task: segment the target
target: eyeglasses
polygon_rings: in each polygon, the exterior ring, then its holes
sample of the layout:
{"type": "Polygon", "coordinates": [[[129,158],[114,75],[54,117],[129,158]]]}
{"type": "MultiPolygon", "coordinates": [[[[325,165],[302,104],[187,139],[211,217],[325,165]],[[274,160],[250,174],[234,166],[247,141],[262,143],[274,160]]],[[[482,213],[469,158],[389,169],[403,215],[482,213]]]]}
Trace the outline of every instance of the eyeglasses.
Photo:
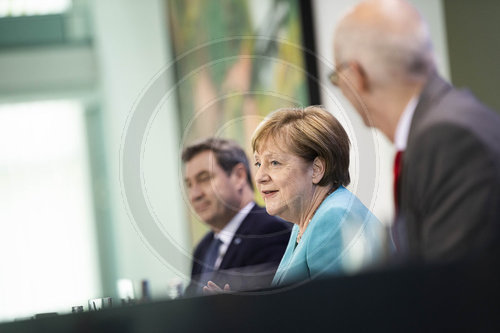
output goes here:
{"type": "Polygon", "coordinates": [[[348,62],[343,62],[332,71],[328,76],[328,78],[333,85],[335,86],[339,86],[339,84],[340,74],[339,76],[340,71],[348,67],[349,67],[350,63],[348,62]]]}

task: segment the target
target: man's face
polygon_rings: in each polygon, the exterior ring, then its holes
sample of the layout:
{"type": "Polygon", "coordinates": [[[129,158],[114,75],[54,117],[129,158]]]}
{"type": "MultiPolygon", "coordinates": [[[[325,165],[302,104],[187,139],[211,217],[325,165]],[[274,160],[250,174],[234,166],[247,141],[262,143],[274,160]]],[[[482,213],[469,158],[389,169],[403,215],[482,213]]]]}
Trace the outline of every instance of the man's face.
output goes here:
{"type": "MultiPolygon", "coordinates": [[[[364,83],[360,81],[363,79],[360,75],[358,66],[352,63],[348,65],[345,65],[349,63],[345,62],[336,64],[338,79],[336,86],[340,89],[342,93],[355,109],[361,117],[366,126],[371,127],[372,125],[369,120],[368,113],[367,98],[365,93],[362,89],[364,83]]],[[[339,60],[338,51],[340,46],[335,44],[334,49],[335,58],[339,60]]]]}
{"type": "Polygon", "coordinates": [[[364,100],[361,96],[360,92],[357,91],[356,88],[351,85],[347,82],[348,77],[344,77],[339,80],[339,87],[342,93],[355,109],[362,119],[365,126],[372,127],[372,123],[369,120],[368,112],[368,108],[366,102],[366,97],[364,100]]]}
{"type": "Polygon", "coordinates": [[[224,227],[227,222],[234,216],[239,209],[239,197],[236,178],[233,173],[229,176],[218,164],[215,156],[212,151],[203,151],[195,156],[185,164],[185,182],[189,199],[192,206],[196,212],[203,221],[211,226],[219,229],[224,227]]]}

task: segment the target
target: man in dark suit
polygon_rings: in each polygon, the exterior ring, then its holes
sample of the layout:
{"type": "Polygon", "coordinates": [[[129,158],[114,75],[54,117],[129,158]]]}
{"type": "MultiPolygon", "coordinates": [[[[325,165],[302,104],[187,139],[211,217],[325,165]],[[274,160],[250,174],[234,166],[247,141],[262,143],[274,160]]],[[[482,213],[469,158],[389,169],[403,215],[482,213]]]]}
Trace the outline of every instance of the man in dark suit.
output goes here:
{"type": "Polygon", "coordinates": [[[336,30],[334,48],[337,69],[331,76],[332,82],[337,85],[361,115],[366,125],[380,129],[396,145],[395,183],[396,219],[393,229],[394,242],[398,252],[406,258],[428,261],[445,261],[492,253],[498,251],[500,216],[500,117],[475,99],[469,92],[456,89],[439,77],[436,72],[432,47],[426,23],[415,8],[404,0],[368,0],[360,3],[342,18],[336,30]]]}
{"type": "Polygon", "coordinates": [[[192,278],[191,283],[186,290],[186,295],[199,295],[209,280],[222,286],[228,283],[233,291],[258,289],[268,287],[281,260],[290,236],[291,227],[288,223],[267,214],[264,208],[257,206],[253,200],[254,194],[248,161],[245,153],[237,144],[229,140],[210,138],[186,147],[182,156],[185,167],[185,182],[190,202],[197,215],[212,229],[201,241],[196,248],[193,257],[192,278]]]}

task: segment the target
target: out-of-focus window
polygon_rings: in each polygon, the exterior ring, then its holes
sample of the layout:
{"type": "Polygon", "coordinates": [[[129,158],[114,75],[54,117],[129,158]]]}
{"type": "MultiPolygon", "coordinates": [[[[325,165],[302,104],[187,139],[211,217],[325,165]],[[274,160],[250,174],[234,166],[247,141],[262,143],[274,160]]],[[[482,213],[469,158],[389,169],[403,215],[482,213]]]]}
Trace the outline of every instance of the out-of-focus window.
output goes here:
{"type": "Polygon", "coordinates": [[[39,15],[60,14],[66,12],[70,8],[72,4],[72,0],[0,0],[0,17],[14,16],[30,16],[39,15]]]}
{"type": "Polygon", "coordinates": [[[72,101],[48,101],[6,105],[0,105],[0,317],[2,321],[44,312],[71,311],[72,305],[85,305],[88,299],[100,293],[96,244],[84,116],[84,111],[80,103],[72,101]]]}

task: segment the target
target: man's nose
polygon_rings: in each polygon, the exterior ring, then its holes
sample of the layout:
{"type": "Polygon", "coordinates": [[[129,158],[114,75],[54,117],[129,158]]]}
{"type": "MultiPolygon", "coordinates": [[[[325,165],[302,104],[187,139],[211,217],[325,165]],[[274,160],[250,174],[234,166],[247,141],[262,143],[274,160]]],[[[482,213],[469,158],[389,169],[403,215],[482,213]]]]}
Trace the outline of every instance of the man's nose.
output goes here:
{"type": "Polygon", "coordinates": [[[191,202],[194,202],[202,198],[203,196],[203,192],[200,186],[195,184],[193,184],[189,189],[189,198],[191,202]]]}

